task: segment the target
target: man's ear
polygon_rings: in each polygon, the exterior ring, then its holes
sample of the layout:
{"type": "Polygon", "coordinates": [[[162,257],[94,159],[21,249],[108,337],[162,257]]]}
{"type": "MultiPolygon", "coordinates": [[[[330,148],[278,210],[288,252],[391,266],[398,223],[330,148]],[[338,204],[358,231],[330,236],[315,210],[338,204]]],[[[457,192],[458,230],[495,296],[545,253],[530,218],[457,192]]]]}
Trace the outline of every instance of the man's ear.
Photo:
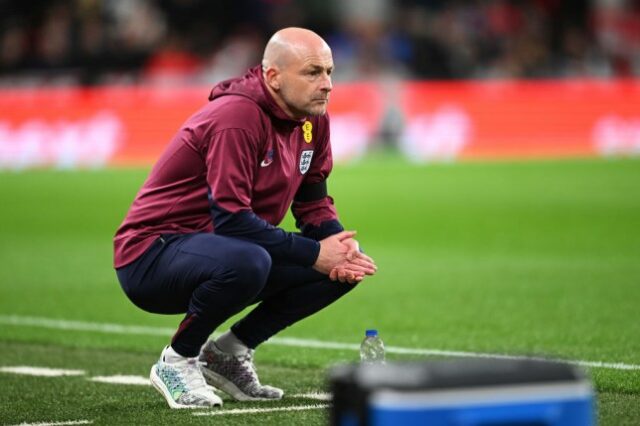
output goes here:
{"type": "Polygon", "coordinates": [[[273,67],[268,67],[264,73],[265,82],[271,89],[275,91],[279,91],[280,87],[280,75],[279,70],[273,67]]]}

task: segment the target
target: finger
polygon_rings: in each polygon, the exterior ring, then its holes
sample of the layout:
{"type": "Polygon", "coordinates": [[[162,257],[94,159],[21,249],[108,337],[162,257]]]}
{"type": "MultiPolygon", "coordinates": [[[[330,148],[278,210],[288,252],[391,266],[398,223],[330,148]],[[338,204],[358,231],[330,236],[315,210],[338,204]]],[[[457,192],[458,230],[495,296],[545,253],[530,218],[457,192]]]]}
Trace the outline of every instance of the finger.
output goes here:
{"type": "Polygon", "coordinates": [[[362,259],[366,260],[374,264],[375,264],[374,260],[372,258],[365,254],[359,251],[358,252],[357,257],[361,258],[362,259]]]}
{"type": "Polygon", "coordinates": [[[351,261],[346,261],[340,264],[339,266],[348,270],[371,270],[376,271],[375,265],[370,264],[370,263],[360,259],[355,259],[351,261]]]}
{"type": "Polygon", "coordinates": [[[360,268],[353,268],[345,267],[344,270],[346,275],[350,276],[354,276],[356,277],[358,276],[363,277],[366,275],[373,275],[373,272],[368,271],[360,268]]]}
{"type": "Polygon", "coordinates": [[[343,267],[339,268],[340,274],[339,274],[341,278],[340,281],[343,282],[355,283],[357,280],[361,280],[364,276],[364,274],[360,271],[356,270],[352,270],[348,268],[341,268],[343,267]]]}
{"type": "Polygon", "coordinates": [[[359,259],[355,259],[351,261],[351,264],[355,265],[361,268],[363,268],[373,273],[377,272],[378,268],[376,264],[363,260],[359,259]]]}
{"type": "Polygon", "coordinates": [[[348,239],[342,240],[342,243],[347,249],[345,253],[345,257],[347,260],[351,260],[358,256],[359,250],[359,245],[357,241],[355,239],[351,238],[346,238],[348,239]]]}
{"type": "Polygon", "coordinates": [[[338,279],[338,275],[337,268],[333,268],[330,272],[329,277],[331,281],[335,281],[338,279]]]}
{"type": "Polygon", "coordinates": [[[358,241],[352,238],[350,238],[343,240],[342,243],[347,245],[350,248],[354,250],[359,251],[359,245],[358,241]]]}
{"type": "Polygon", "coordinates": [[[348,251],[345,256],[346,260],[353,263],[363,264],[367,264],[371,267],[377,270],[377,266],[376,265],[372,258],[358,251],[348,251]]]}
{"type": "Polygon", "coordinates": [[[372,262],[366,259],[358,257],[357,256],[348,263],[374,269],[378,269],[374,262],[372,262]]]}
{"type": "Polygon", "coordinates": [[[348,269],[347,272],[350,273],[360,276],[364,276],[366,275],[370,276],[374,275],[376,271],[369,269],[359,268],[357,269],[348,269]]]}
{"type": "Polygon", "coordinates": [[[338,240],[342,242],[344,240],[349,238],[353,238],[356,234],[356,231],[342,231],[334,235],[338,240]]]}
{"type": "Polygon", "coordinates": [[[364,277],[362,276],[357,276],[348,282],[351,284],[356,284],[362,281],[364,277]]]}
{"type": "Polygon", "coordinates": [[[369,275],[373,275],[377,271],[377,267],[370,263],[360,259],[355,259],[344,265],[344,267],[350,270],[362,271],[369,275]]]}

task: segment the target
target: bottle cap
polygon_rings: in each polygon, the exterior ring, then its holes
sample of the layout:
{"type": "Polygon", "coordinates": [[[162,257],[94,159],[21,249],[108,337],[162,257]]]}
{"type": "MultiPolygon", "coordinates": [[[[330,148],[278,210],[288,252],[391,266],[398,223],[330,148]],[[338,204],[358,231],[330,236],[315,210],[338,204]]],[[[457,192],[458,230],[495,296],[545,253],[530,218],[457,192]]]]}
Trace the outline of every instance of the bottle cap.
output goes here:
{"type": "Polygon", "coordinates": [[[366,336],[369,337],[373,337],[378,335],[378,331],[375,329],[367,329],[365,333],[366,336]]]}

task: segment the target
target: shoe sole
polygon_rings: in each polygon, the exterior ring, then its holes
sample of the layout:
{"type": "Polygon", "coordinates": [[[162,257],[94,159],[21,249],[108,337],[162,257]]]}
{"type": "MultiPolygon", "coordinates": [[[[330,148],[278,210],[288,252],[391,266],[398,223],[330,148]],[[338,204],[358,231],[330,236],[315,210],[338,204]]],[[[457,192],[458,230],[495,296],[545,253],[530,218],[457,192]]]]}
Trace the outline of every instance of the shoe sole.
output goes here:
{"type": "Polygon", "coordinates": [[[172,398],[168,391],[168,390],[158,375],[157,376],[155,365],[151,367],[150,376],[150,380],[152,385],[165,399],[171,409],[204,409],[216,407],[222,407],[222,402],[211,406],[206,406],[186,405],[178,403],[172,398]]]}
{"type": "Polygon", "coordinates": [[[253,397],[246,394],[233,383],[224,377],[206,368],[201,369],[207,383],[225,392],[238,401],[273,401],[282,399],[282,397],[276,398],[263,398],[253,397]]]}

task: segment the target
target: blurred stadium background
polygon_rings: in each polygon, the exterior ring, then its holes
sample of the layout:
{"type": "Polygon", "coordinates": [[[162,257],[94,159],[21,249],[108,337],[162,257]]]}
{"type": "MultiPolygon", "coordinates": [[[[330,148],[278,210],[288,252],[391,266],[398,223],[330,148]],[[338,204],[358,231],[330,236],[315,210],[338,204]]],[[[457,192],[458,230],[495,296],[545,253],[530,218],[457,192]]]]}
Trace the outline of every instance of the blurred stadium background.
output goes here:
{"type": "Polygon", "coordinates": [[[640,73],[640,13],[637,0],[518,0],[514,1],[366,0],[339,1],[335,0],[224,0],[213,2],[198,0],[110,0],[29,1],[2,0],[0,65],[3,85],[142,83],[164,81],[179,84],[209,83],[237,74],[258,61],[267,38],[276,29],[287,26],[307,26],[322,34],[332,46],[337,64],[336,81],[359,80],[391,76],[411,79],[629,77],[640,73]]]}
{"type": "MultiPolygon", "coordinates": [[[[0,377],[0,424],[86,420],[99,424],[155,423],[296,424],[321,424],[327,420],[323,410],[291,411],[285,407],[319,403],[308,394],[326,391],[323,371],[334,362],[357,360],[357,350],[339,346],[359,343],[365,328],[378,327],[393,359],[422,358],[444,351],[457,356],[478,354],[541,355],[586,363],[597,390],[600,425],[640,425],[640,85],[640,1],[630,0],[515,0],[511,1],[329,0],[124,0],[30,1],[0,0],[0,377]],[[336,72],[330,106],[335,167],[330,186],[345,225],[357,229],[363,246],[378,262],[381,272],[343,301],[283,333],[285,337],[324,341],[324,349],[273,342],[257,354],[264,379],[282,383],[292,398],[269,406],[283,411],[210,418],[170,412],[149,387],[97,383],[86,379],[100,375],[144,376],[179,318],[152,316],[139,311],[123,296],[111,267],[111,239],[154,160],[183,121],[203,103],[214,83],[239,74],[258,62],[269,34],[285,26],[305,26],[324,36],[333,49],[336,72]],[[1,369],[20,365],[84,370],[80,376],[49,378],[4,373],[1,369]]],[[[228,401],[225,408],[266,408],[265,404],[239,404],[228,401]]]]}

